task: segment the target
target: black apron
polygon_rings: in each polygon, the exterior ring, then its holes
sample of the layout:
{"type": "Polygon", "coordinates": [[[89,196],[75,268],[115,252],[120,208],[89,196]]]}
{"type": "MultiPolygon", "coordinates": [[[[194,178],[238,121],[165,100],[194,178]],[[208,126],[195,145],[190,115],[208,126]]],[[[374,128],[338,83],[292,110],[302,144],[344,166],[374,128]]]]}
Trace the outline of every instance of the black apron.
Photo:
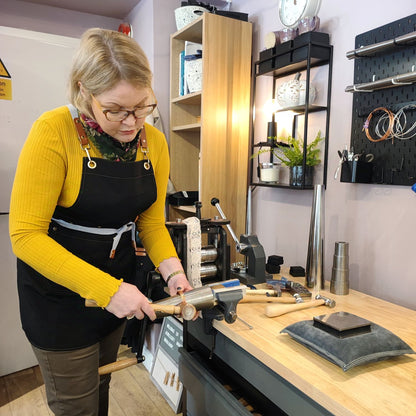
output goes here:
{"type": "MultiPolygon", "coordinates": [[[[30,342],[38,348],[53,350],[67,350],[85,347],[93,344],[113,331],[125,321],[101,308],[85,308],[85,300],[76,293],[44,277],[18,258],[17,268],[20,311],[23,328],[30,342]]],[[[125,224],[136,219],[137,215],[144,211],[156,201],[157,192],[153,169],[149,161],[129,162],[117,162],[96,158],[91,159],[97,163],[95,170],[88,167],[89,160],[84,157],[81,185],[78,197],[73,206],[66,208],[57,206],[53,217],[82,226],[110,228],[118,229],[125,224]]],[[[136,271],[136,258],[132,240],[131,231],[125,232],[120,239],[114,258],[109,257],[114,237],[67,229],[52,220],[49,229],[49,236],[75,255],[111,275],[126,282],[134,282],[136,271]]]]}

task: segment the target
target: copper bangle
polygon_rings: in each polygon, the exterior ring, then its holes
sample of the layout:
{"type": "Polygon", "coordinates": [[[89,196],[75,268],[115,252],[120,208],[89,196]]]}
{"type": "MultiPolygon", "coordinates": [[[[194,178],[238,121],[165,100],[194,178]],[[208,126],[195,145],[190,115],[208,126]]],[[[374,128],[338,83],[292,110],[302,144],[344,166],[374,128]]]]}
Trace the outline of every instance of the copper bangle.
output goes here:
{"type": "Polygon", "coordinates": [[[394,124],[394,115],[391,111],[384,107],[379,107],[375,109],[374,109],[368,116],[364,124],[363,129],[365,132],[368,139],[369,140],[373,142],[379,142],[387,139],[392,133],[393,128],[394,124]],[[373,139],[370,134],[369,131],[369,125],[373,115],[373,114],[378,111],[383,111],[388,114],[389,120],[389,124],[388,128],[386,132],[383,136],[378,139],[373,139]]]}

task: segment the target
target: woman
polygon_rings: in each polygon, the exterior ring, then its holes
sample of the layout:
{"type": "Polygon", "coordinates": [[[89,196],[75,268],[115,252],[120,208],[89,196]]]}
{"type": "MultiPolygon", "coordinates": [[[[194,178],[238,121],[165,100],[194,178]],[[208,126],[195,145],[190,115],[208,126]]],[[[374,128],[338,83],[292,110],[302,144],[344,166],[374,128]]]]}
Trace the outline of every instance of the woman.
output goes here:
{"type": "Polygon", "coordinates": [[[176,294],[179,288],[186,291],[191,289],[165,226],[164,209],[169,170],[168,149],[164,135],[144,121],[157,105],[151,86],[151,72],[143,51],[134,40],[118,32],[91,28],[83,36],[70,73],[70,104],[45,113],[34,123],[20,156],[11,198],[10,219],[10,232],[13,249],[18,259],[18,287],[22,325],[39,362],[47,391],[48,404],[56,415],[107,415],[110,376],[98,377],[98,367],[116,360],[118,347],[122,336],[126,317],[156,319],[148,300],[132,282],[136,271],[135,242],[136,225],[143,246],[167,283],[171,295],[176,294]],[[85,308],[85,299],[93,299],[100,308],[85,308]]]}

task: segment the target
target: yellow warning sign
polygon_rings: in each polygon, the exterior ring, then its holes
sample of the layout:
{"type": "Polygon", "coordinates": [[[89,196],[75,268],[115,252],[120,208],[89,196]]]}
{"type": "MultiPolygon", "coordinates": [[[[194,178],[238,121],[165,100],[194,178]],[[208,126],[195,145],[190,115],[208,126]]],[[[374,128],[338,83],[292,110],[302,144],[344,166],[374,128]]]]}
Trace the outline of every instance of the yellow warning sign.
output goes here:
{"type": "Polygon", "coordinates": [[[7,100],[12,100],[12,80],[10,79],[4,78],[0,78],[0,99],[7,100]]]}
{"type": "Polygon", "coordinates": [[[11,77],[5,66],[1,60],[0,58],[0,76],[4,77],[11,78],[11,77]]]}

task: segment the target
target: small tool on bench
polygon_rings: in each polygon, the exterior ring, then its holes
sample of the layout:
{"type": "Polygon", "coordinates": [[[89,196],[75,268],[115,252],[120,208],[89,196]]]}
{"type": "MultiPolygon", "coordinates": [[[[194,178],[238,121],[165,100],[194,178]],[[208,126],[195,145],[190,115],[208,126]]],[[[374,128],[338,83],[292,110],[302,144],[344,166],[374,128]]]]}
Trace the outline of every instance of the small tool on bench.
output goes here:
{"type": "Polygon", "coordinates": [[[331,308],[335,307],[336,303],[333,299],[328,298],[318,294],[315,298],[315,300],[308,301],[306,302],[302,301],[293,305],[266,305],[265,312],[266,316],[271,317],[281,316],[281,315],[295,311],[319,306],[323,305],[327,306],[331,308]]]}
{"type": "Polygon", "coordinates": [[[281,290],[269,289],[247,289],[246,294],[247,295],[264,295],[274,297],[280,297],[282,293],[281,294],[281,290]]]}
{"type": "Polygon", "coordinates": [[[275,303],[288,304],[292,304],[297,302],[296,297],[292,296],[279,297],[275,297],[263,295],[245,295],[241,301],[239,302],[242,303],[275,303]]]}

